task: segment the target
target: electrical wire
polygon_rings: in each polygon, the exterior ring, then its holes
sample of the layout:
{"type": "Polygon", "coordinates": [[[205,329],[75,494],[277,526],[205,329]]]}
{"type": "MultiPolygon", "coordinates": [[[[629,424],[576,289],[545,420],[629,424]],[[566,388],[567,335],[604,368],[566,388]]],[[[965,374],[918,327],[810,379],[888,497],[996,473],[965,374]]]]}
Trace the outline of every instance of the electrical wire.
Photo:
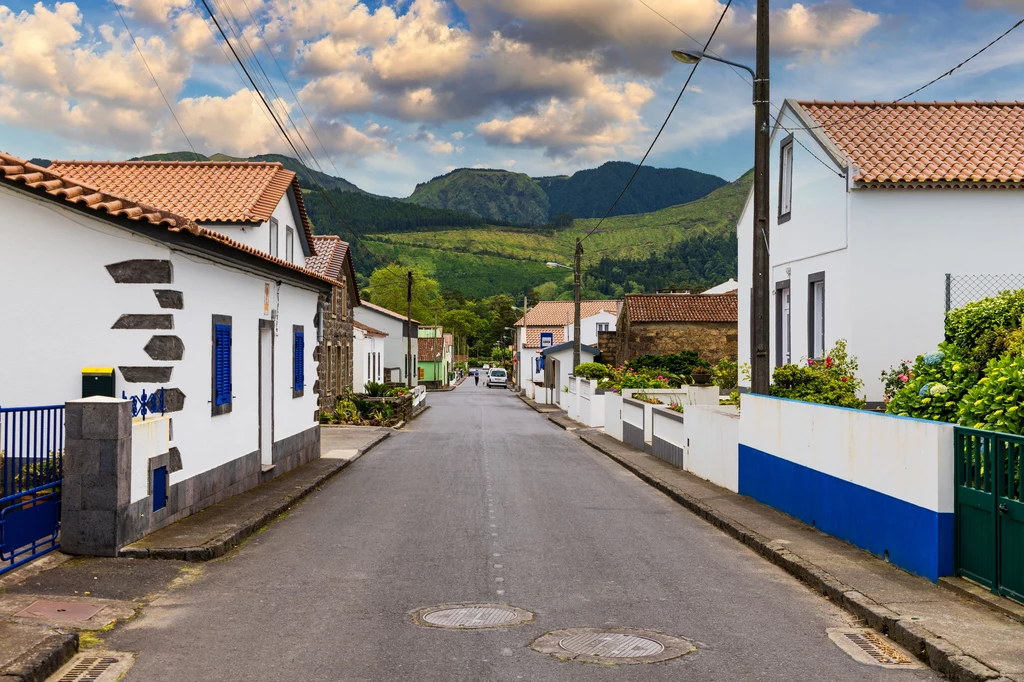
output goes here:
{"type": "Polygon", "coordinates": [[[159,83],[148,63],[118,4],[115,1],[114,6],[136,50],[141,58],[155,85],[176,124],[196,158],[197,161],[201,160],[199,155],[184,129],[159,83]]]}
{"type": "MultiPolygon", "coordinates": [[[[609,215],[630,186],[652,150],[678,105],[690,82],[700,62],[693,67],[672,106],[649,147],[641,160],[637,165],[624,187],[600,220],[580,241],[580,244],[595,232],[609,215]]],[[[728,0],[704,47],[705,50],[709,46],[731,6],[732,0],[728,0]]]]}

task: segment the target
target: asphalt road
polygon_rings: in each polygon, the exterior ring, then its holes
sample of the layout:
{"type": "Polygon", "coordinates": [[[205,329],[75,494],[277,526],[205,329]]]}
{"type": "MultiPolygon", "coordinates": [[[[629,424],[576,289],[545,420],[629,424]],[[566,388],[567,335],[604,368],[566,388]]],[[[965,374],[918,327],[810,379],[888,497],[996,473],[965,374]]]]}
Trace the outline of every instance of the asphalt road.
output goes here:
{"type": "Polygon", "coordinates": [[[107,638],[108,648],[139,653],[127,680],[139,682],[183,681],[400,680],[428,681],[481,680],[783,680],[836,681],[941,679],[929,671],[893,671],[857,663],[827,639],[825,628],[851,625],[845,613],[534,412],[507,391],[475,387],[470,381],[454,392],[430,394],[431,409],[226,559],[206,565],[195,583],[173,590],[107,638]],[[557,660],[529,649],[529,642],[553,629],[600,626],[643,628],[692,639],[699,650],[681,659],[649,665],[599,665],[557,660]],[[533,623],[489,630],[456,631],[414,626],[409,612],[439,603],[508,603],[535,613],[533,623]]]}

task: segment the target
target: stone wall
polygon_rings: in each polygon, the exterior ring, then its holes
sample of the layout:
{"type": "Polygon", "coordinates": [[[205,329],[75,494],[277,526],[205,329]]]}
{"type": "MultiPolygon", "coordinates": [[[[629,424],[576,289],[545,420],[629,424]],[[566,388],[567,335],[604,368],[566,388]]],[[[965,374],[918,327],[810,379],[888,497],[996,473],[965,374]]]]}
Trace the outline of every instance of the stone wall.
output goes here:
{"type": "Polygon", "coordinates": [[[619,365],[618,358],[618,331],[600,331],[597,333],[598,339],[597,345],[600,351],[600,361],[605,364],[615,367],[619,365]]]}
{"type": "Polygon", "coordinates": [[[317,383],[315,387],[319,397],[319,406],[321,411],[333,410],[339,397],[351,391],[353,384],[353,301],[346,288],[334,287],[331,302],[324,310],[323,340],[315,351],[314,359],[317,363],[317,383]]]}
{"type": "Polygon", "coordinates": [[[701,358],[713,364],[724,358],[736,361],[738,348],[738,335],[736,323],[686,323],[668,322],[666,323],[650,323],[628,324],[618,331],[618,341],[617,362],[626,363],[642,355],[675,353],[686,350],[696,350],[701,358]]]}

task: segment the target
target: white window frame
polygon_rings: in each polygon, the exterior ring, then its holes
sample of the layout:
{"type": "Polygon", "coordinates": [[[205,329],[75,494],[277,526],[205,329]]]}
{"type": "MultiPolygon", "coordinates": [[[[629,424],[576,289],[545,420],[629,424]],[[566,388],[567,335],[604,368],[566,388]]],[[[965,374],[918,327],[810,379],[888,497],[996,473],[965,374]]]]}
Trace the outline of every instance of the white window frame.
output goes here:
{"type": "Polygon", "coordinates": [[[271,217],[269,226],[270,230],[270,236],[269,253],[273,256],[277,256],[279,251],[278,227],[278,219],[271,217]]]}
{"type": "Polygon", "coordinates": [[[596,332],[608,332],[610,329],[610,323],[605,322],[603,323],[597,323],[597,327],[596,332]]]}
{"type": "Polygon", "coordinates": [[[790,280],[776,283],[776,366],[779,366],[792,363],[792,301],[790,280]]]}
{"type": "Polygon", "coordinates": [[[818,359],[822,357],[826,351],[825,342],[825,272],[818,272],[808,276],[808,357],[818,359]]]}
{"type": "Polygon", "coordinates": [[[792,134],[781,143],[780,150],[779,208],[778,219],[780,223],[788,221],[791,217],[792,207],[794,150],[794,140],[792,134]]]}

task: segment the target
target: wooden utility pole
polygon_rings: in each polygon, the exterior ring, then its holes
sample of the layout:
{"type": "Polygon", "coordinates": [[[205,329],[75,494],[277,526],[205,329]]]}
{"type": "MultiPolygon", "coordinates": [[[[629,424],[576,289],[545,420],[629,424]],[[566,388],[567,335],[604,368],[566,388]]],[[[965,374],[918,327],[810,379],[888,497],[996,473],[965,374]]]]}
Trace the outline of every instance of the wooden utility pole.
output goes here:
{"type": "Polygon", "coordinates": [[[582,242],[580,238],[576,238],[576,244],[574,266],[574,312],[573,351],[573,374],[580,361],[581,346],[580,339],[581,317],[581,262],[583,251],[582,242]]]}
{"type": "Polygon", "coordinates": [[[751,332],[752,392],[756,394],[768,394],[770,385],[770,369],[769,355],[770,341],[769,318],[770,295],[769,216],[770,121],[769,46],[769,0],[757,0],[756,35],[756,73],[754,83],[755,125],[755,168],[753,192],[753,235],[751,332]]]}
{"type": "Polygon", "coordinates": [[[409,270],[407,274],[407,327],[406,331],[407,339],[407,358],[406,362],[407,368],[407,386],[412,388],[413,356],[411,352],[412,344],[412,328],[411,315],[412,299],[413,271],[409,270]]]}

